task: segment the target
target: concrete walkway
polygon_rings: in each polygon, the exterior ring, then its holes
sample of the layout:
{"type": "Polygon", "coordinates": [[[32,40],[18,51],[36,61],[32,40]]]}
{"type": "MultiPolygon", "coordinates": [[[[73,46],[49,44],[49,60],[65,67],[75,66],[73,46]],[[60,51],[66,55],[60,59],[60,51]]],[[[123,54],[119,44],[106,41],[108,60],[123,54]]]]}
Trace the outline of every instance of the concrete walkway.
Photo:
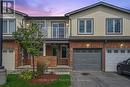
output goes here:
{"type": "Polygon", "coordinates": [[[111,73],[99,72],[92,72],[86,73],[82,72],[84,73],[80,72],[73,72],[71,73],[72,79],[71,78],[72,82],[72,87],[130,87],[130,80],[129,76],[127,79],[125,76],[121,76],[115,73],[111,73]]]}

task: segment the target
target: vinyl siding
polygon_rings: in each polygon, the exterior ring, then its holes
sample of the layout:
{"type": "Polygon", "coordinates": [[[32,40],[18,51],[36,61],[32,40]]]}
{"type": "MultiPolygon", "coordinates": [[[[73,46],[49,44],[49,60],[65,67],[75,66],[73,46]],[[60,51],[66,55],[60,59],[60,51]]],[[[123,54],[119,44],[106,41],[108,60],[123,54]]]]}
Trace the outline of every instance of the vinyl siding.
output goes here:
{"type": "MultiPolygon", "coordinates": [[[[72,29],[71,30],[71,35],[74,36],[107,36],[106,31],[106,18],[122,18],[123,20],[123,34],[119,36],[130,36],[130,19],[129,14],[118,11],[104,6],[97,6],[99,7],[92,8],[88,10],[75,14],[70,16],[72,29]],[[80,19],[81,18],[93,18],[94,20],[94,34],[92,35],[78,35],[78,29],[77,25],[78,19],[80,19]]],[[[117,34],[116,36],[118,36],[117,34]]]]}

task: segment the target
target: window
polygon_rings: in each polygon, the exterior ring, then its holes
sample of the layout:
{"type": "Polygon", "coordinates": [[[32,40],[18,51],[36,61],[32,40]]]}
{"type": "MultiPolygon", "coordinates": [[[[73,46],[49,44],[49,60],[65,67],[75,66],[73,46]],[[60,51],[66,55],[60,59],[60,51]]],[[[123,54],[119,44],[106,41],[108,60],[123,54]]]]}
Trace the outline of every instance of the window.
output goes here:
{"type": "Polygon", "coordinates": [[[118,53],[118,50],[114,50],[114,53],[118,53]]]}
{"type": "Polygon", "coordinates": [[[67,56],[67,47],[62,47],[62,58],[66,58],[67,56]]]}
{"type": "Polygon", "coordinates": [[[130,50],[126,51],[129,53],[130,53],[130,50]]]}
{"type": "Polygon", "coordinates": [[[9,53],[13,53],[13,49],[9,49],[9,53]]]}
{"type": "Polygon", "coordinates": [[[56,23],[52,23],[52,37],[55,38],[64,38],[65,34],[65,26],[63,22],[59,23],[61,22],[58,23],[57,21],[56,23]]]}
{"type": "Polygon", "coordinates": [[[57,52],[56,48],[54,48],[52,49],[53,53],[53,56],[57,56],[57,52]]]}
{"type": "Polygon", "coordinates": [[[7,53],[7,49],[3,49],[3,53],[7,53]]]}
{"type": "Polygon", "coordinates": [[[127,62],[128,65],[130,65],[130,58],[127,62]]]}
{"type": "Polygon", "coordinates": [[[46,29],[45,28],[45,24],[44,21],[36,21],[37,24],[39,29],[42,30],[46,29]]]}
{"type": "Polygon", "coordinates": [[[122,30],[123,26],[122,28],[123,22],[124,21],[120,18],[107,18],[106,20],[106,24],[107,34],[121,34],[122,32],[122,30]]]}
{"type": "Polygon", "coordinates": [[[125,53],[125,50],[121,50],[121,53],[125,53]]]}
{"type": "Polygon", "coordinates": [[[92,34],[93,32],[93,19],[92,18],[88,18],[86,19],[79,19],[78,22],[78,33],[81,34],[92,34]]]}
{"type": "Polygon", "coordinates": [[[112,53],[112,50],[107,50],[107,53],[112,53]]]}
{"type": "Polygon", "coordinates": [[[16,28],[15,23],[15,19],[3,19],[3,34],[13,34],[11,33],[15,32],[16,28]]]}
{"type": "Polygon", "coordinates": [[[40,48],[40,56],[43,56],[43,48],[40,48]]]}

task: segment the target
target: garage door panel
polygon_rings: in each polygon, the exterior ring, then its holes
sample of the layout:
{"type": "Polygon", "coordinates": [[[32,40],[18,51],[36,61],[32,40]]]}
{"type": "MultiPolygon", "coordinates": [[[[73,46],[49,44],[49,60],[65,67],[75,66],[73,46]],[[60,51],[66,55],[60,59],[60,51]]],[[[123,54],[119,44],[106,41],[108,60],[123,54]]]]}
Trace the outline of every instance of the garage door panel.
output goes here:
{"type": "Polygon", "coordinates": [[[111,48],[107,49],[106,50],[106,71],[116,71],[116,67],[118,63],[123,61],[129,58],[130,57],[130,53],[127,51],[130,50],[130,49],[109,49],[111,48]],[[109,54],[108,50],[112,50],[111,51],[109,54]],[[123,50],[123,54],[121,51],[123,50]],[[116,52],[115,53],[115,51],[116,51],[116,52]]]}
{"type": "Polygon", "coordinates": [[[15,68],[15,53],[13,49],[3,49],[3,51],[2,56],[3,54],[2,59],[2,65],[8,70],[14,70],[15,68]]]}
{"type": "Polygon", "coordinates": [[[93,49],[74,49],[74,69],[77,70],[97,70],[95,71],[99,70],[97,71],[101,70],[101,51],[98,49],[99,50],[95,49],[97,50],[93,49]]]}

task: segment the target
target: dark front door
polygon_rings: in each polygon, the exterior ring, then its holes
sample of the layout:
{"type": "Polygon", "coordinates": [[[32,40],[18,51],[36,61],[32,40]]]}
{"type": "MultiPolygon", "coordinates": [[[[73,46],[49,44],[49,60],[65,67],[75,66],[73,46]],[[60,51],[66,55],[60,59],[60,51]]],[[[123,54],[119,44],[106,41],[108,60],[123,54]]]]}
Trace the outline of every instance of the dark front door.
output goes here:
{"type": "Polygon", "coordinates": [[[100,71],[101,69],[101,49],[92,49],[80,48],[82,49],[78,48],[80,49],[74,49],[73,57],[74,55],[73,59],[74,63],[73,67],[74,65],[74,70],[84,70],[88,71],[86,70],[91,71],[100,71]]]}

